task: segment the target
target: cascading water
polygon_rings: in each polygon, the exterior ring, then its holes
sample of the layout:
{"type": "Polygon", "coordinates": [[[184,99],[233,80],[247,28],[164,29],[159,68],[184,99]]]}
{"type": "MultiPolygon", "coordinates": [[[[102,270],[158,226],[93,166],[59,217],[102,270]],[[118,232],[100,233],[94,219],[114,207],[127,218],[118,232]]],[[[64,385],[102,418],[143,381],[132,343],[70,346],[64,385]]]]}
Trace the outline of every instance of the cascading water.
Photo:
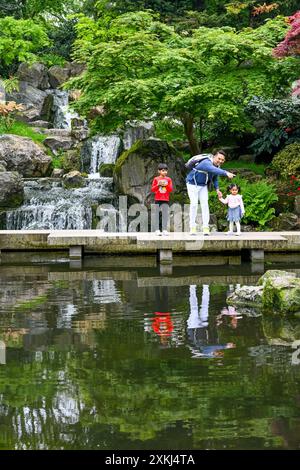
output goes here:
{"type": "Polygon", "coordinates": [[[101,135],[97,135],[91,139],[90,146],[90,157],[89,178],[99,178],[99,167],[101,163],[109,164],[115,162],[120,152],[121,144],[120,138],[116,135],[105,136],[101,135]]]}
{"type": "Polygon", "coordinates": [[[71,110],[69,106],[69,97],[68,92],[55,89],[50,92],[53,96],[53,124],[54,128],[63,129],[71,129],[71,125],[72,119],[79,117],[77,113],[71,110]]]}
{"type": "Polygon", "coordinates": [[[6,225],[8,230],[35,229],[88,229],[92,228],[92,205],[97,205],[103,202],[112,202],[114,196],[111,191],[112,178],[102,178],[98,180],[86,180],[86,186],[82,188],[64,189],[62,180],[54,180],[50,178],[40,178],[25,180],[25,200],[23,205],[16,210],[7,212],[6,225]]]}

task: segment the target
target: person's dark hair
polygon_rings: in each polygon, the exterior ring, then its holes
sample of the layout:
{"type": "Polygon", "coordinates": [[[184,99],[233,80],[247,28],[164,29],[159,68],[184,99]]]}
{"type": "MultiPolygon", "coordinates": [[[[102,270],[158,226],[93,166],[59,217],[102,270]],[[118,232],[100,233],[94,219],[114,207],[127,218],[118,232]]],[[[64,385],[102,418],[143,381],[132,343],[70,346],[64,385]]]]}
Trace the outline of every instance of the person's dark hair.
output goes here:
{"type": "Polygon", "coordinates": [[[240,193],[240,186],[238,184],[232,183],[229,185],[228,184],[227,190],[229,191],[234,188],[237,188],[240,193]]]}
{"type": "Polygon", "coordinates": [[[160,163],[158,166],[158,170],[162,170],[164,169],[168,170],[168,165],[164,163],[160,163]]]}
{"type": "Polygon", "coordinates": [[[216,150],[213,154],[214,156],[218,154],[222,154],[226,159],[226,152],[224,150],[220,149],[221,150],[216,150]]]}

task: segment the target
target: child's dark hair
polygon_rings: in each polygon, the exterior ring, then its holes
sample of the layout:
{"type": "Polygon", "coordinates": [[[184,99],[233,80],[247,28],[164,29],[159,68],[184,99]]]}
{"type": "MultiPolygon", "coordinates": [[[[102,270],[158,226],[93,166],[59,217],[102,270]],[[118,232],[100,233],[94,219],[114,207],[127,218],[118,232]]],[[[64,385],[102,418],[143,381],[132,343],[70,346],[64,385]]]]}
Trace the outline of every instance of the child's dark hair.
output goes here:
{"type": "Polygon", "coordinates": [[[237,188],[240,193],[240,186],[234,183],[231,183],[227,188],[228,192],[229,191],[234,188],[237,188]]]}
{"type": "Polygon", "coordinates": [[[158,170],[162,170],[164,169],[168,170],[168,165],[164,163],[160,163],[158,166],[158,170]]]}

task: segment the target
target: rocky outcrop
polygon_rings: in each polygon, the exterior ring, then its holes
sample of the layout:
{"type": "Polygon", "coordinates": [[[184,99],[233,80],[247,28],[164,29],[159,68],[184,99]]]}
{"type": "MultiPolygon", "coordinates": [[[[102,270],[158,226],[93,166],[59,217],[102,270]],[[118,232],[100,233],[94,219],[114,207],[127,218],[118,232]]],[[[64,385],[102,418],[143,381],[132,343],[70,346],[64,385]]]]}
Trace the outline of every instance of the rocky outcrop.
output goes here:
{"type": "Polygon", "coordinates": [[[179,193],[185,188],[185,177],[186,173],[182,157],[176,152],[175,148],[164,141],[157,139],[150,139],[146,140],[138,140],[129,150],[125,152],[117,159],[113,176],[117,193],[130,197],[134,202],[146,203],[148,206],[153,200],[153,196],[151,192],[151,184],[153,179],[157,174],[157,167],[160,162],[167,163],[169,170],[169,174],[173,181],[174,187],[174,192],[179,193]]]}
{"type": "Polygon", "coordinates": [[[41,90],[45,90],[50,88],[49,80],[48,71],[47,67],[43,64],[39,63],[35,63],[29,66],[27,63],[21,63],[18,69],[17,74],[18,79],[22,82],[26,82],[33,87],[41,90]]]}
{"type": "Polygon", "coordinates": [[[69,79],[70,75],[70,69],[68,68],[57,66],[53,66],[49,68],[49,78],[50,84],[52,88],[58,88],[65,82],[69,79]]]}
{"type": "Polygon", "coordinates": [[[5,135],[0,136],[0,160],[3,160],[6,164],[8,171],[17,171],[24,177],[39,177],[47,175],[51,164],[51,158],[44,152],[40,146],[35,143],[29,138],[22,137],[14,135],[5,135]]]}
{"type": "Polygon", "coordinates": [[[71,171],[63,176],[64,187],[69,188],[76,188],[85,186],[85,181],[84,177],[82,177],[80,172],[78,171],[71,171]]]}
{"type": "Polygon", "coordinates": [[[278,271],[273,272],[269,271],[266,276],[259,281],[262,282],[263,288],[262,303],[265,310],[281,313],[297,312],[300,311],[300,279],[293,273],[280,271],[280,276],[278,275],[278,271]]]}
{"type": "Polygon", "coordinates": [[[243,286],[235,289],[236,290],[227,297],[227,304],[237,306],[254,307],[258,307],[262,304],[263,286],[243,286]]]}
{"type": "Polygon", "coordinates": [[[19,90],[11,93],[7,94],[7,99],[10,101],[14,101],[19,104],[22,104],[24,109],[20,115],[20,119],[27,122],[41,120],[51,121],[51,109],[53,101],[53,97],[40,89],[36,88],[24,81],[19,82],[19,90]]]}
{"type": "Polygon", "coordinates": [[[264,313],[296,313],[300,312],[300,278],[297,278],[295,273],[276,270],[269,270],[258,280],[258,286],[245,286],[237,288],[233,293],[228,296],[227,301],[228,305],[235,305],[249,307],[260,307],[264,313]]]}
{"type": "Polygon", "coordinates": [[[75,143],[75,141],[70,137],[62,135],[54,135],[46,138],[43,143],[46,146],[52,151],[54,155],[58,155],[61,151],[69,150],[74,147],[75,143]]]}
{"type": "Polygon", "coordinates": [[[281,213],[278,217],[274,217],[269,223],[269,225],[273,230],[278,231],[289,231],[300,230],[300,226],[299,219],[298,215],[291,213],[281,213]]]}
{"type": "Polygon", "coordinates": [[[23,203],[24,197],[24,188],[21,176],[16,172],[2,171],[0,174],[0,209],[10,209],[15,208],[19,206],[23,203]]]}

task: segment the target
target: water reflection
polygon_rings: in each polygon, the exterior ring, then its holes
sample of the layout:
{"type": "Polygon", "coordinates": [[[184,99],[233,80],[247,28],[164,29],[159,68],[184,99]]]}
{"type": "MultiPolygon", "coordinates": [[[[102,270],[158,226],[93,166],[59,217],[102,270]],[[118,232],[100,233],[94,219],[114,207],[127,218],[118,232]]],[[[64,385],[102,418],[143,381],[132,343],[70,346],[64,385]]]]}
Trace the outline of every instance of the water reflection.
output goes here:
{"type": "Polygon", "coordinates": [[[162,276],[158,268],[122,269],[106,264],[101,259],[101,267],[76,271],[70,270],[66,261],[65,265],[0,266],[0,339],[6,346],[6,363],[0,366],[0,449],[182,449],[299,448],[299,439],[292,436],[299,431],[299,403],[300,365],[292,364],[293,342],[299,339],[299,323],[253,316],[226,307],[226,295],[236,282],[253,284],[253,276],[247,277],[247,268],[233,267],[213,270],[207,267],[175,269],[173,276],[162,276]]]}
{"type": "Polygon", "coordinates": [[[209,328],[209,308],[210,294],[209,285],[203,285],[202,290],[202,294],[200,307],[199,307],[197,295],[197,285],[191,285],[189,289],[189,294],[190,314],[187,323],[187,331],[189,340],[192,345],[189,345],[193,358],[202,357],[210,358],[215,357],[219,357],[223,355],[223,350],[234,348],[236,344],[229,342],[231,343],[220,344],[219,342],[216,325],[214,325],[209,328]]]}

